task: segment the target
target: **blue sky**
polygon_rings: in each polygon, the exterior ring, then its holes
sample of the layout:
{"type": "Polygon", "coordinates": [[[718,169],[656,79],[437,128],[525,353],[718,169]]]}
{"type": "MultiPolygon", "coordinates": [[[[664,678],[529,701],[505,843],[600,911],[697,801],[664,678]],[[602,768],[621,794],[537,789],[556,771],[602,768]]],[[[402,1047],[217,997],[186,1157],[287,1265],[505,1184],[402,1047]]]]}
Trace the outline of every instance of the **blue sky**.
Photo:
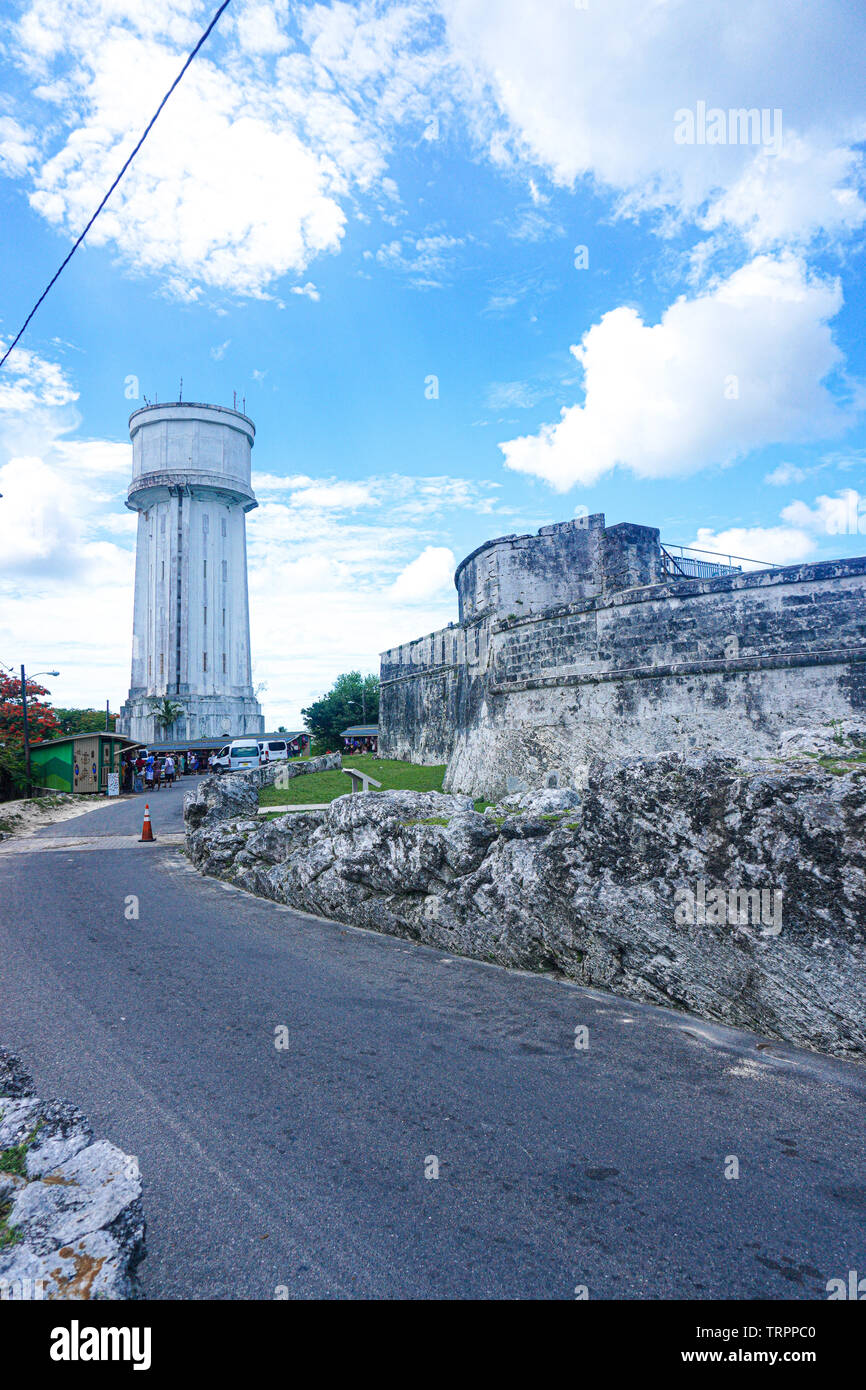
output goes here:
{"type": "MultiPolygon", "coordinates": [[[[253,476],[261,504],[248,523],[254,673],[270,724],[297,722],[299,709],[345,668],[377,669],[378,651],[454,619],[453,564],[483,540],[591,511],[660,527],[664,539],[785,563],[864,551],[863,146],[866,130],[860,69],[866,21],[858,4],[803,1],[794,25],[782,0],[613,0],[609,3],[456,0],[290,6],[278,0],[234,0],[92,233],[44,305],[0,382],[0,661],[61,668],[51,690],[58,704],[121,702],[128,686],[134,520],[122,505],[130,466],[125,421],[139,398],[192,399],[231,404],[234,390],[258,426],[253,476]],[[678,143],[674,131],[704,103],[714,143],[678,143]],[[729,111],[766,111],[765,126],[735,130],[729,111]]],[[[115,0],[30,0],[7,9],[1,30],[0,192],[5,272],[0,289],[0,333],[7,341],[104,192],[213,10],[209,4],[115,0]]]]}

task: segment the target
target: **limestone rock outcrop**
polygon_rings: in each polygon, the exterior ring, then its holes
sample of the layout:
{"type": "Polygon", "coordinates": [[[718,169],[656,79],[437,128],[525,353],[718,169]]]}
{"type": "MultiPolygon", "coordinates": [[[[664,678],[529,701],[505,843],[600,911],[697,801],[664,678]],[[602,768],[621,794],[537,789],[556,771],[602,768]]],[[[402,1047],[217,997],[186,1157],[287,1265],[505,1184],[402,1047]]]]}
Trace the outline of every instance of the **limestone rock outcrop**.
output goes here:
{"type": "Polygon", "coordinates": [[[866,1058],[866,764],[849,750],[848,760],[832,761],[801,753],[756,761],[719,756],[687,759],[678,754],[592,763],[585,786],[517,794],[479,815],[468,797],[402,791],[342,796],[323,812],[288,815],[258,827],[247,817],[228,818],[217,827],[188,821],[187,852],[198,867],[283,904],[508,966],[559,972],[570,979],[635,999],[673,1007],[835,1055],[866,1058]]]}
{"type": "Polygon", "coordinates": [[[204,778],[195,789],[184,793],[184,817],[188,828],[197,829],[204,825],[215,826],[234,816],[256,817],[258,809],[258,792],[263,786],[284,785],[296,777],[321,772],[339,770],[343,764],[341,754],[337,753],[306,760],[272,762],[255,769],[204,778]]]}
{"type": "Polygon", "coordinates": [[[136,1269],[144,1251],[145,1226],[141,1204],[141,1184],[136,1160],[105,1140],[95,1140],[87,1120],[74,1106],[34,1097],[31,1080],[15,1056],[0,1047],[0,1153],[4,1160],[0,1178],[0,1298],[5,1300],[54,1299],[126,1299],[136,1296],[136,1269]]]}

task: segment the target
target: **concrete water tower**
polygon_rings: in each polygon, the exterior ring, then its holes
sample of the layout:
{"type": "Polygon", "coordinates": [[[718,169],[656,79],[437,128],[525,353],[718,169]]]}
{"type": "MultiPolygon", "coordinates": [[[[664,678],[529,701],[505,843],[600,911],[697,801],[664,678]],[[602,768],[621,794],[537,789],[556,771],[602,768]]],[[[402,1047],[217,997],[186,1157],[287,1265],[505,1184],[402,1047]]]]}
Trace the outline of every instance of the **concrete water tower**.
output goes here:
{"type": "Polygon", "coordinates": [[[256,433],[252,420],[236,410],[207,404],[179,403],[147,406],[132,413],[129,423],[133,449],[132,479],[126,505],[138,514],[131,686],[117,728],[127,736],[147,743],[161,737],[181,741],[219,736],[227,726],[234,736],[263,733],[263,718],[252,688],[246,547],[245,514],[258,505],[251,487],[251,450],[256,433]],[[165,697],[184,706],[184,715],[164,734],[157,723],[152,702],[165,697]]]}

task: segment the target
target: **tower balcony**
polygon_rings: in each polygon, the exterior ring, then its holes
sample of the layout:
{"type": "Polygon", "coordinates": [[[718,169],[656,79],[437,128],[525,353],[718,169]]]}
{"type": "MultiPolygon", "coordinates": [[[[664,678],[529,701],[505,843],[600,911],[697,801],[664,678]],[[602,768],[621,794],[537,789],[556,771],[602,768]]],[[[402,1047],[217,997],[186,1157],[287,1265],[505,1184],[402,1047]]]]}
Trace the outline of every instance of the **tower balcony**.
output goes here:
{"type": "Polygon", "coordinates": [[[242,478],[192,467],[160,469],[140,474],[134,478],[129,487],[125,506],[132,511],[147,511],[157,502],[166,500],[180,490],[187,496],[203,497],[207,496],[226,504],[238,503],[245,513],[253,510],[258,504],[249,482],[242,478]]]}

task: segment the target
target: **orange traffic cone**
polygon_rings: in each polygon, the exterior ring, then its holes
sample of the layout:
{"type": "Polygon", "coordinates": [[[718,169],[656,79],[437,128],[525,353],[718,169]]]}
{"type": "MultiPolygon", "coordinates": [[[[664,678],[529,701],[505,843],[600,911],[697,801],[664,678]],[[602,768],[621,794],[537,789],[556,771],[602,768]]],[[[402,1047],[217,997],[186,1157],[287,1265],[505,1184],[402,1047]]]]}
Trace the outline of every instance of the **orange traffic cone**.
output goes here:
{"type": "Polygon", "coordinates": [[[144,817],[140,842],[154,842],[155,840],[152,829],[149,810],[149,806],[146,802],[144,813],[144,817]]]}

